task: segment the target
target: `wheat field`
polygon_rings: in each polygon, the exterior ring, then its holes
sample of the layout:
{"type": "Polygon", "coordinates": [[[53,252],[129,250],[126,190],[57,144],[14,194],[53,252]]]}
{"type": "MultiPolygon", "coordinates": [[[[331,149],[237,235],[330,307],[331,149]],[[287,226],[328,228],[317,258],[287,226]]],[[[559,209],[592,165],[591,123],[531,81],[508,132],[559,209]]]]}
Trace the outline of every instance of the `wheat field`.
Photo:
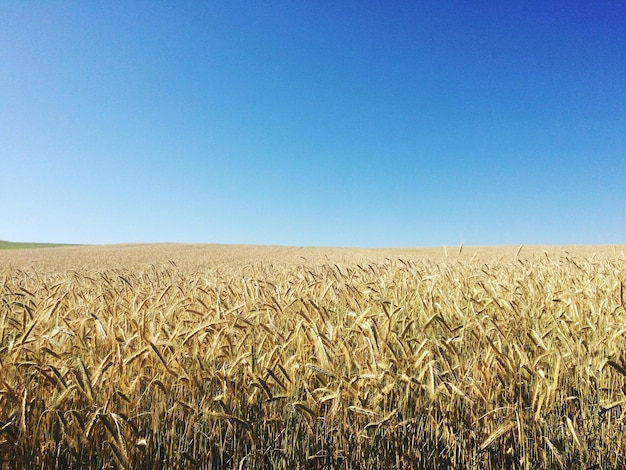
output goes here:
{"type": "Polygon", "coordinates": [[[626,246],[391,249],[306,248],[168,244],[0,250],[0,468],[15,468],[366,469],[381,468],[626,468],[626,246]]]}

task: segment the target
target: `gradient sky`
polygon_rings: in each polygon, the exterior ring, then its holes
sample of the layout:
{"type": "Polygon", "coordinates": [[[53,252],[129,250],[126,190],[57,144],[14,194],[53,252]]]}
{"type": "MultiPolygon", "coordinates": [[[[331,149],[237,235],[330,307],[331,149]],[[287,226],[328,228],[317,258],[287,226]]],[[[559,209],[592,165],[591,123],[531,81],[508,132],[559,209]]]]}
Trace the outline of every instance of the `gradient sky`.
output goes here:
{"type": "Polygon", "coordinates": [[[0,240],[76,243],[183,242],[359,246],[413,246],[535,244],[609,244],[626,242],[626,3],[622,1],[505,2],[313,1],[186,2],[156,1],[5,1],[0,9],[0,240]]]}

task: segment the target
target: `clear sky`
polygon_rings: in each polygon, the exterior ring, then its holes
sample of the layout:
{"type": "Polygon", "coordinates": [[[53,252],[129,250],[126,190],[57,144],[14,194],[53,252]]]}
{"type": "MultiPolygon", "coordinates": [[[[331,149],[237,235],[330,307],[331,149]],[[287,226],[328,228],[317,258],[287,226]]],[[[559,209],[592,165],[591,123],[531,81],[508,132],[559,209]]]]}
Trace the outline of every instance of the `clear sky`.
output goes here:
{"type": "Polygon", "coordinates": [[[392,247],[407,246],[531,244],[609,244],[626,242],[626,5],[625,1],[433,2],[385,1],[29,1],[5,0],[0,8],[0,240],[82,243],[185,242],[392,247]]]}

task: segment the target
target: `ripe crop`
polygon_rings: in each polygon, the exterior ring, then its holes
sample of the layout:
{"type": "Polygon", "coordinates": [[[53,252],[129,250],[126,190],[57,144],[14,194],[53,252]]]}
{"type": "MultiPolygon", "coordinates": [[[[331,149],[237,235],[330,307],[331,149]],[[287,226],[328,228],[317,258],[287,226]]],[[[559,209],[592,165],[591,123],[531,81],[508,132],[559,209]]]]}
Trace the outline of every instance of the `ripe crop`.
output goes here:
{"type": "Polygon", "coordinates": [[[291,257],[288,262],[266,250],[261,262],[249,256],[199,264],[174,250],[150,262],[139,255],[131,264],[123,254],[98,264],[88,258],[104,248],[48,248],[44,254],[0,255],[0,468],[204,468],[209,469],[314,468],[623,468],[626,464],[626,261],[622,253],[598,257],[548,253],[492,259],[471,257],[471,247],[446,258],[350,256],[291,257]],[[62,253],[66,263],[42,262],[51,253],[62,253]]]}

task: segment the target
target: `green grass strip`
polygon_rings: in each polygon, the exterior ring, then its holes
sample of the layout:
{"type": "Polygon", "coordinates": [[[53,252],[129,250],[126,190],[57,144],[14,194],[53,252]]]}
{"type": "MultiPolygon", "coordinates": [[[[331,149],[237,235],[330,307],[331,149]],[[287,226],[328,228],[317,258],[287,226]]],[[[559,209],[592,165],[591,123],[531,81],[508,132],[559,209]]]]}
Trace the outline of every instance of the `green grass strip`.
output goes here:
{"type": "Polygon", "coordinates": [[[0,250],[7,249],[21,249],[44,248],[56,247],[69,246],[75,246],[70,244],[46,243],[22,242],[18,242],[0,241],[0,250]]]}

